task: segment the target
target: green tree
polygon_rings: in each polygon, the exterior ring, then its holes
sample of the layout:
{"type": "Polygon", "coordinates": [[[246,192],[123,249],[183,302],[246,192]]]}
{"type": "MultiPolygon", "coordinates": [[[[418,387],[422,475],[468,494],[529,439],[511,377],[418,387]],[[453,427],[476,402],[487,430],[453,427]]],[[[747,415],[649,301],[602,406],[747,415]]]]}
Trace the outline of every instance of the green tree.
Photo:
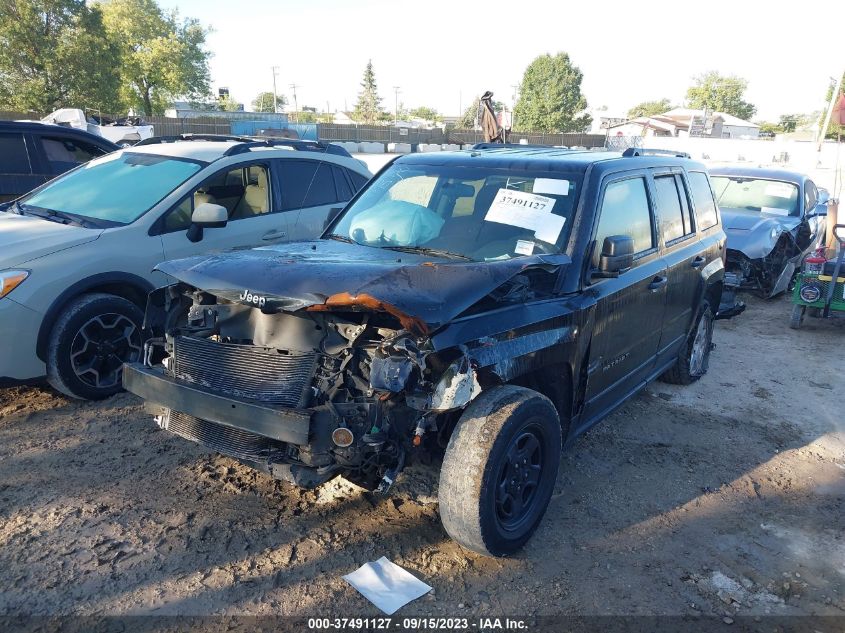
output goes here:
{"type": "Polygon", "coordinates": [[[694,78],[695,84],[687,90],[686,97],[688,107],[696,109],[706,109],[727,113],[745,120],[750,120],[756,112],[756,107],[743,99],[748,83],[745,79],[735,76],[723,76],[715,71],[710,71],[694,78]]]}
{"type": "Polygon", "coordinates": [[[312,111],[307,110],[305,111],[301,111],[294,113],[294,118],[296,123],[318,123],[321,116],[317,113],[312,111]]]}
{"type": "Polygon", "coordinates": [[[673,108],[669,99],[664,98],[659,100],[642,102],[628,110],[627,114],[628,118],[647,117],[664,113],[673,108]]]}
{"type": "Polygon", "coordinates": [[[101,4],[105,25],[111,39],[120,45],[121,95],[125,102],[149,115],[162,112],[175,98],[202,99],[209,94],[209,52],[204,49],[208,30],[193,18],[180,19],[176,11],[165,12],[152,0],[108,0],[101,4]]]}
{"type": "Polygon", "coordinates": [[[781,132],[794,132],[800,123],[802,118],[801,115],[791,115],[788,114],[779,116],[778,126],[781,132]]]}
{"type": "Polygon", "coordinates": [[[277,109],[273,109],[273,104],[274,96],[272,92],[260,92],[252,102],[252,105],[255,112],[275,112],[282,109],[287,103],[287,98],[283,95],[276,95],[276,103],[277,109]]]}
{"type": "Polygon", "coordinates": [[[372,61],[369,60],[365,69],[361,86],[363,90],[359,93],[357,102],[353,114],[353,119],[359,122],[367,124],[372,124],[378,122],[384,113],[381,107],[381,99],[378,94],[377,85],[373,68],[372,61]]]}
{"type": "Polygon", "coordinates": [[[559,132],[582,131],[590,125],[592,118],[583,111],[587,108],[587,102],[581,92],[582,72],[572,64],[567,53],[562,52],[553,56],[548,54],[537,57],[526,69],[521,83],[519,99],[515,106],[514,125],[516,130],[527,131],[559,132]]]}
{"type": "Polygon", "coordinates": [[[119,112],[118,52],[107,36],[100,10],[89,6],[82,0],[0,0],[0,108],[44,114],[60,107],[95,107],[107,112],[119,112]]]}
{"type": "MultiPolygon", "coordinates": [[[[463,129],[473,129],[475,126],[477,121],[480,122],[479,108],[480,104],[480,96],[475,98],[471,104],[466,108],[461,118],[457,124],[457,127],[463,129]]],[[[504,109],[504,103],[499,101],[493,101],[493,110],[498,113],[504,109]]]]}
{"type": "Polygon", "coordinates": [[[235,112],[240,110],[241,105],[238,100],[230,95],[222,97],[218,99],[218,109],[224,111],[231,112],[235,112]]]}
{"type": "Polygon", "coordinates": [[[772,135],[780,133],[784,131],[780,123],[777,123],[765,121],[761,121],[757,123],[760,127],[760,131],[761,135],[765,134],[768,135],[772,135]]]}
{"type": "Polygon", "coordinates": [[[433,108],[422,106],[410,110],[408,113],[411,117],[421,119],[435,123],[442,119],[441,115],[433,108]]]}

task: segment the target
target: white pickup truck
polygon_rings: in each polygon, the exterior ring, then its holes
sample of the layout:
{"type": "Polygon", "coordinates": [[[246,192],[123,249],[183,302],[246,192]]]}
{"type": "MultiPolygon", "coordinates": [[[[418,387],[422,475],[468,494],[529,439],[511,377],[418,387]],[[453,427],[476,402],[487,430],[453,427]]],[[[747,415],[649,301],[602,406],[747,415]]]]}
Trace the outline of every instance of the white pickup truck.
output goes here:
{"type": "Polygon", "coordinates": [[[153,125],[132,125],[116,121],[104,123],[104,117],[87,117],[82,109],[63,108],[53,112],[41,119],[42,122],[66,126],[84,130],[107,139],[122,147],[128,147],[153,136],[153,125]]]}

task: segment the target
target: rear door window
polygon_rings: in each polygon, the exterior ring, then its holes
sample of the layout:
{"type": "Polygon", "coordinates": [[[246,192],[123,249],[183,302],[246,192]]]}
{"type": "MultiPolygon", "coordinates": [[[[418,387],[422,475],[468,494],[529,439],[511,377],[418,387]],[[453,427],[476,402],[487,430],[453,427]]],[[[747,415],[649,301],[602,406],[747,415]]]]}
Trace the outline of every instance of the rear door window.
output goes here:
{"type": "Polygon", "coordinates": [[[281,190],[282,210],[289,210],[338,203],[338,195],[333,174],[331,169],[332,165],[316,161],[287,159],[277,161],[281,190]]]}
{"type": "Polygon", "coordinates": [[[674,175],[654,177],[657,194],[657,212],[660,230],[665,244],[682,237],[686,234],[684,223],[684,214],[676,179],[674,175]]]}
{"type": "Polygon", "coordinates": [[[596,236],[596,245],[593,262],[597,264],[604,240],[607,236],[620,235],[629,235],[634,241],[634,253],[642,253],[655,247],[650,206],[644,177],[636,177],[613,182],[607,185],[603,197],[598,228],[596,236]]]}
{"type": "Polygon", "coordinates": [[[702,172],[688,172],[689,181],[698,225],[700,229],[707,229],[718,224],[718,217],[716,205],[707,175],[702,172]]]}
{"type": "Polygon", "coordinates": [[[32,173],[30,161],[24,139],[22,134],[5,134],[0,134],[0,174],[28,175],[32,173]]]}

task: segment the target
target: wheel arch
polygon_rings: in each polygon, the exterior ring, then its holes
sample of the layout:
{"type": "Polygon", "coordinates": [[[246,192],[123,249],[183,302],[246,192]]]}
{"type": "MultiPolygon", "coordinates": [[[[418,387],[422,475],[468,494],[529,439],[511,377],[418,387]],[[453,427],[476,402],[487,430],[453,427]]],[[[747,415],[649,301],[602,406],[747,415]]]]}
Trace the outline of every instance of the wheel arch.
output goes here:
{"type": "Polygon", "coordinates": [[[574,388],[572,367],[566,362],[557,362],[522,374],[508,382],[515,385],[524,387],[540,393],[551,401],[558,413],[560,421],[563,441],[566,441],[571,431],[571,424],[574,408],[573,401],[574,388]],[[550,380],[550,375],[561,380],[550,380]]]}
{"type": "Polygon", "coordinates": [[[96,274],[74,283],[57,296],[46,312],[39,330],[36,346],[36,354],[41,360],[46,362],[47,350],[50,334],[57,318],[70,301],[83,294],[98,292],[114,295],[128,300],[144,311],[146,306],[147,295],[154,289],[153,284],[140,276],[129,273],[116,271],[96,274]]]}

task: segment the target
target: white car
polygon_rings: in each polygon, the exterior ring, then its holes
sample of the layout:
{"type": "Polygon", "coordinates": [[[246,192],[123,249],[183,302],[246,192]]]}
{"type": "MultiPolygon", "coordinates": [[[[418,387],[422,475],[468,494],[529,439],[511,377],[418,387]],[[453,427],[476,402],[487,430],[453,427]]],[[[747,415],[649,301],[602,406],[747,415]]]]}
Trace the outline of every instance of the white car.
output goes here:
{"type": "Polygon", "coordinates": [[[305,141],[252,140],[235,137],[193,137],[149,139],[136,146],[97,158],[0,207],[0,384],[45,376],[57,390],[76,398],[99,399],[120,391],[122,363],[140,359],[144,339],[143,312],[149,290],[174,281],[152,268],[161,261],[214,251],[316,237],[333,216],[371,176],[365,165],[337,146],[305,141]]]}

